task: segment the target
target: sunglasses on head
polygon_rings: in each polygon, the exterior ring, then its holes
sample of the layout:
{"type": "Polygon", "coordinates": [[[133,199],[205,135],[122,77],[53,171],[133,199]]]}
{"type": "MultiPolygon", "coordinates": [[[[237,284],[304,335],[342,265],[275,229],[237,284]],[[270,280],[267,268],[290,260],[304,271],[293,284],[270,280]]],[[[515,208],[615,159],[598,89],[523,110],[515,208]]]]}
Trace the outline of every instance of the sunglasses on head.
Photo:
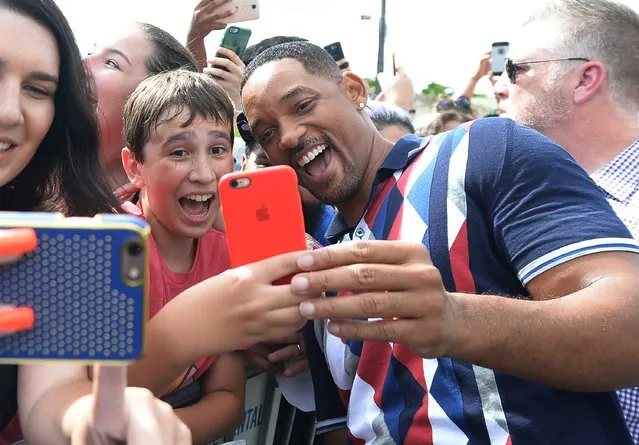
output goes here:
{"type": "Polygon", "coordinates": [[[237,127],[241,137],[246,144],[251,144],[256,141],[251,132],[249,124],[247,119],[244,113],[240,112],[237,117],[236,120],[237,127]]]}
{"type": "Polygon", "coordinates": [[[454,101],[450,99],[443,99],[439,101],[436,107],[436,111],[439,112],[447,111],[456,109],[461,110],[467,112],[471,112],[471,103],[469,99],[465,96],[461,96],[454,101]]]}
{"type": "Polygon", "coordinates": [[[586,58],[580,57],[572,57],[568,58],[551,59],[543,60],[537,60],[521,62],[514,62],[509,58],[505,58],[506,66],[506,72],[509,79],[512,84],[516,83],[517,74],[519,70],[519,67],[521,67],[532,64],[543,63],[557,62],[566,61],[579,61],[588,62],[591,60],[586,58]]]}

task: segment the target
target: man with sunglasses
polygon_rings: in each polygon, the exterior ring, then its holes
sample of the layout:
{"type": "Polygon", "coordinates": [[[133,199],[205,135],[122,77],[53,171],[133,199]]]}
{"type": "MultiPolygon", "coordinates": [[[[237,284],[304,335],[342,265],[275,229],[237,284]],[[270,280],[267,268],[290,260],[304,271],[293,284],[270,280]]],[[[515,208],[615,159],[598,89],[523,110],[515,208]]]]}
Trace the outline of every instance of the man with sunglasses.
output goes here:
{"type": "MultiPolygon", "coordinates": [[[[535,14],[523,26],[517,39],[513,40],[506,71],[495,87],[496,97],[508,100],[508,116],[545,134],[565,148],[590,175],[599,186],[618,215],[627,226],[635,238],[639,238],[639,46],[639,16],[628,7],[607,1],[564,0],[535,14]]],[[[639,444],[639,388],[619,391],[619,400],[635,443],[639,444]]]]}

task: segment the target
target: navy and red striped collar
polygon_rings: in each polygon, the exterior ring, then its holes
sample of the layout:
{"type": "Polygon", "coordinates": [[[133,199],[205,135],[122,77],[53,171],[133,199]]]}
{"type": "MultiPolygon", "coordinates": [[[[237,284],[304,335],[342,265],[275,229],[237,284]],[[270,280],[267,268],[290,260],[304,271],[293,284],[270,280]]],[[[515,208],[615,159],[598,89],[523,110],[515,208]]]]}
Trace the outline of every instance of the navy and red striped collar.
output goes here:
{"type": "MultiPolygon", "coordinates": [[[[411,134],[400,139],[392,148],[389,152],[383,164],[378,170],[374,181],[369,199],[369,204],[375,195],[379,185],[393,175],[395,171],[405,169],[427,145],[431,137],[424,138],[411,134]]],[[[354,228],[348,226],[342,215],[338,212],[334,217],[327,229],[325,238],[332,244],[338,243],[345,234],[354,228]]]]}

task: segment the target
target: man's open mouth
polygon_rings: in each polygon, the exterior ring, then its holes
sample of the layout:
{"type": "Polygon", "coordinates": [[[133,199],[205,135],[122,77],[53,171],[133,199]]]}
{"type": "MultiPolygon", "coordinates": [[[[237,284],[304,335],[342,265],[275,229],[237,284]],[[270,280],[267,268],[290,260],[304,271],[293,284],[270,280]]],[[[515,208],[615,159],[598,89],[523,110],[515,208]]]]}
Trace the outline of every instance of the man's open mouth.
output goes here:
{"type": "Polygon", "coordinates": [[[320,176],[327,168],[329,166],[332,155],[332,151],[329,145],[325,144],[321,144],[305,150],[297,156],[297,166],[304,169],[307,175],[312,176],[320,176]]]}

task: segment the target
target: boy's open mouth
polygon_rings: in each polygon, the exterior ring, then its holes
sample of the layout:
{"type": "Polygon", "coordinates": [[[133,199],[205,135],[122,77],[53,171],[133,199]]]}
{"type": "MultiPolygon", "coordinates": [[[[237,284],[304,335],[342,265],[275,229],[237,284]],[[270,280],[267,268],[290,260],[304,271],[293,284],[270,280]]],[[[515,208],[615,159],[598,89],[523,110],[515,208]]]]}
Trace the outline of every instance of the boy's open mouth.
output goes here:
{"type": "Polygon", "coordinates": [[[212,199],[215,196],[212,194],[192,194],[179,199],[179,202],[186,214],[196,217],[206,215],[209,211],[212,199]]]}

